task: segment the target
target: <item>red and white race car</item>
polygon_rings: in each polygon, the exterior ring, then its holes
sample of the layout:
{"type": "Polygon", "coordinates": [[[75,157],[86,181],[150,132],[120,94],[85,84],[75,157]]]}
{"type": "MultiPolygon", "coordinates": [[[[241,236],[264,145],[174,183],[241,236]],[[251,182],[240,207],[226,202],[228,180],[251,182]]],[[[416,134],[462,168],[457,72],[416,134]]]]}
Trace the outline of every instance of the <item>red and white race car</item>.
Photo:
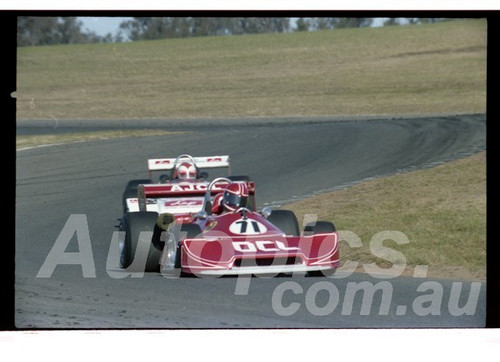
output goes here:
{"type": "MultiPolygon", "coordinates": [[[[121,229],[125,231],[125,239],[122,246],[121,267],[131,271],[160,271],[165,277],[178,277],[182,272],[199,276],[210,275],[263,274],[303,272],[320,273],[326,270],[332,270],[339,266],[338,236],[334,226],[331,222],[318,222],[306,225],[304,231],[300,232],[297,219],[292,211],[263,209],[260,213],[255,211],[254,185],[247,176],[215,178],[210,184],[206,180],[189,183],[176,182],[174,178],[164,183],[136,185],[136,198],[126,198],[127,211],[121,223],[121,229]],[[218,202],[236,196],[229,193],[233,189],[245,190],[243,206],[222,209],[218,202]]],[[[218,166],[229,168],[229,157],[220,155],[218,166]]],[[[190,158],[200,168],[209,164],[200,162],[202,158],[190,158]]],[[[179,161],[174,161],[175,168],[179,161]]]]}
{"type": "MultiPolygon", "coordinates": [[[[176,215],[187,215],[198,212],[203,202],[203,197],[209,184],[207,170],[225,169],[227,177],[234,181],[250,181],[249,176],[230,176],[230,160],[228,155],[200,157],[193,157],[184,153],[176,158],[148,159],[147,164],[149,178],[129,181],[123,194],[123,207],[124,213],[143,211],[169,212],[176,215]],[[138,191],[146,192],[145,199],[147,204],[142,206],[139,202],[138,191]],[[157,182],[152,181],[153,172],[164,172],[170,170],[169,174],[163,173],[157,182]],[[145,185],[145,188],[140,188],[139,185],[145,185]]],[[[250,206],[255,209],[254,186],[251,182],[250,187],[250,206]]],[[[220,189],[214,188],[213,193],[220,192],[220,189]]]]}

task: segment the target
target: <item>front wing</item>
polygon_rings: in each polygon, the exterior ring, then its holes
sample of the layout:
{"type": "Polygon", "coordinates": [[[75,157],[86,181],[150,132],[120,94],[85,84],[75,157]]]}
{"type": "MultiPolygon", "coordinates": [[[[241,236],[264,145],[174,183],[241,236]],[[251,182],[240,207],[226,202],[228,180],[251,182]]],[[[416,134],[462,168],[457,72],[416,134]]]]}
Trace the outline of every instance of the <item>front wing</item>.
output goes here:
{"type": "Polygon", "coordinates": [[[332,269],[339,266],[339,249],[337,232],[293,237],[286,237],[282,235],[239,238],[224,237],[207,239],[186,239],[182,241],[180,246],[181,256],[181,268],[183,272],[200,275],[270,274],[275,273],[315,271],[332,269]]]}

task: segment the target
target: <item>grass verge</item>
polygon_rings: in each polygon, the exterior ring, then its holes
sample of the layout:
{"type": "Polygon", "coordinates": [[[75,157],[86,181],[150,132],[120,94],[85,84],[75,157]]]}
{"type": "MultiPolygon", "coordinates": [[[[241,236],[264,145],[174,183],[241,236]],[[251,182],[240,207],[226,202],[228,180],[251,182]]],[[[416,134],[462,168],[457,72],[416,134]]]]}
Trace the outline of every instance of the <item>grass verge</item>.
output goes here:
{"type": "Polygon", "coordinates": [[[385,240],[383,245],[401,253],[406,260],[400,260],[406,263],[406,272],[412,274],[416,265],[428,266],[428,276],[447,278],[474,279],[484,280],[486,276],[486,151],[471,156],[429,169],[420,170],[373,180],[358,184],[346,189],[325,194],[284,206],[284,208],[295,211],[300,222],[308,214],[318,214],[318,220],[326,220],[334,222],[338,230],[350,231],[361,238],[362,247],[351,247],[345,240],[341,242],[340,256],[343,261],[356,261],[360,264],[375,263],[381,268],[388,268],[393,265],[387,260],[373,255],[370,249],[370,243],[376,233],[388,230],[400,231],[409,239],[408,243],[399,245],[395,240],[385,240]]]}

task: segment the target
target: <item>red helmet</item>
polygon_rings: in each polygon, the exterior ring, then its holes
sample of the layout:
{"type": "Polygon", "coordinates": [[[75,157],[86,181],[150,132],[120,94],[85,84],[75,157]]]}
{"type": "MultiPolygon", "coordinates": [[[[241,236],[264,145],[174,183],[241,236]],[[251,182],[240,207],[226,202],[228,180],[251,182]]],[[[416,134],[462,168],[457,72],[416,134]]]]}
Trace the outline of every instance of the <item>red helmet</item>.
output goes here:
{"type": "Polygon", "coordinates": [[[178,166],[174,174],[174,179],[178,178],[179,179],[187,180],[196,179],[197,177],[197,172],[196,168],[192,163],[188,162],[184,162],[179,166],[178,166]]]}
{"type": "Polygon", "coordinates": [[[222,204],[227,211],[234,211],[241,207],[246,207],[249,194],[248,189],[246,183],[234,182],[227,186],[224,191],[223,196],[222,204]]]}

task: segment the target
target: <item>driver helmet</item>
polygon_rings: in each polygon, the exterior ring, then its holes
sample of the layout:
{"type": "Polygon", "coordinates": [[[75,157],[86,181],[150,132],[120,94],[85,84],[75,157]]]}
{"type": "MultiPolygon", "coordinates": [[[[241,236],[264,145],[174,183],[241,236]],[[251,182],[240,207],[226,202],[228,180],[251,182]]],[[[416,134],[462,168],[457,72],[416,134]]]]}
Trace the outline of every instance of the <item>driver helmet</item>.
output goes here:
{"type": "Polygon", "coordinates": [[[174,179],[191,180],[196,179],[197,177],[197,171],[195,165],[189,162],[184,162],[180,164],[180,165],[176,170],[175,174],[174,175],[174,179]]]}
{"type": "Polygon", "coordinates": [[[236,182],[238,183],[232,183],[226,187],[223,193],[222,205],[226,211],[234,211],[242,207],[246,207],[249,194],[248,189],[246,183],[236,182]]]}

